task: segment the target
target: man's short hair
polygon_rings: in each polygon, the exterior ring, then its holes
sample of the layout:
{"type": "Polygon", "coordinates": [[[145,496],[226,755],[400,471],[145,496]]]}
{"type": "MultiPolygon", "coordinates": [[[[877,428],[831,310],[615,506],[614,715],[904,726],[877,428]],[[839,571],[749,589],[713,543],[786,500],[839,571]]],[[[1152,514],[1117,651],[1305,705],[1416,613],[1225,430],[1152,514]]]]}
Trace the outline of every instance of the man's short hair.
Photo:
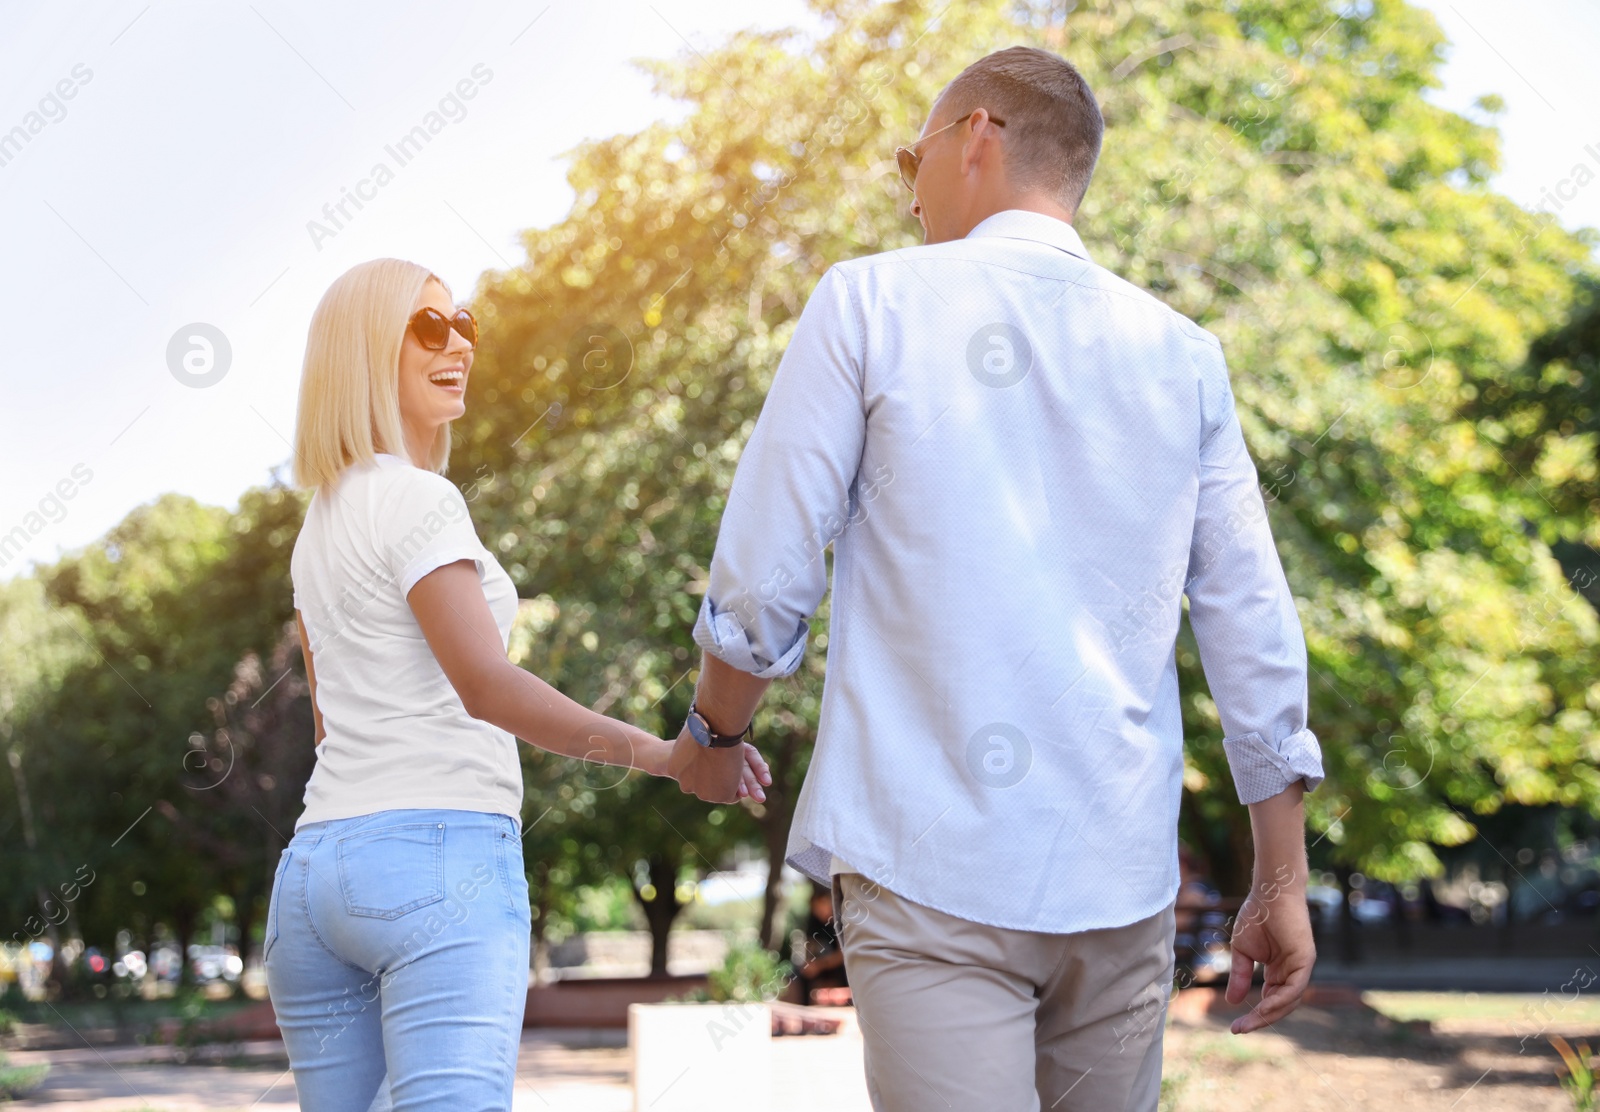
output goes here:
{"type": "Polygon", "coordinates": [[[1101,146],[1105,123],[1095,97],[1079,71],[1065,59],[1044,50],[1018,46],[992,53],[966,67],[942,92],[937,103],[946,111],[946,123],[981,108],[1004,121],[1005,166],[1012,181],[1019,188],[1049,192],[1075,213],[1089,185],[1101,146]]]}

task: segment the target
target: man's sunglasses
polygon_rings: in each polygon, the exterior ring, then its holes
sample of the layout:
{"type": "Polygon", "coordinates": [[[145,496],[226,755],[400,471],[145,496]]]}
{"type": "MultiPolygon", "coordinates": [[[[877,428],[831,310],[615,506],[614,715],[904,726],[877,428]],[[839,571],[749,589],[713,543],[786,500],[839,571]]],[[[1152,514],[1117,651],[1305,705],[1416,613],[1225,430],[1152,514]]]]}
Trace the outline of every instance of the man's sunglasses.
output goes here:
{"type": "MultiPolygon", "coordinates": [[[[915,192],[915,182],[922,156],[914,149],[935,136],[968,120],[978,109],[974,109],[972,113],[962,117],[909,145],[897,148],[895,154],[901,180],[909,190],[915,192]]],[[[989,121],[1000,127],[1005,127],[1004,121],[989,115],[989,121]]]]}
{"type": "Polygon", "coordinates": [[[470,311],[464,308],[458,310],[453,317],[449,317],[430,307],[424,307],[412,315],[408,322],[408,328],[422,346],[430,350],[439,351],[446,349],[452,328],[475,348],[478,338],[478,324],[470,311]]]}

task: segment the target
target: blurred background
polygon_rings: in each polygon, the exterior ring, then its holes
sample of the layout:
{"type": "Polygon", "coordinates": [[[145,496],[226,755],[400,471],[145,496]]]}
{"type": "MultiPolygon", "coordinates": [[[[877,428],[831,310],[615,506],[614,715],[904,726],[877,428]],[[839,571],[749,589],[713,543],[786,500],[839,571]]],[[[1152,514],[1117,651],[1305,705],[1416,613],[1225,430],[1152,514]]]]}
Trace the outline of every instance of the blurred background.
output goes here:
{"type": "MultiPolygon", "coordinates": [[[[305,503],[287,471],[306,325],[326,285],[355,262],[393,254],[439,272],[485,327],[449,470],[522,597],[512,657],[584,703],[670,736],[684,719],[698,657],[689,636],[732,472],[800,308],[832,262],[921,243],[892,154],[917,134],[937,91],[975,57],[1019,42],[1057,51],[1084,71],[1108,120],[1104,150],[1077,226],[1095,262],[1149,290],[1220,337],[1309,647],[1311,712],[1328,778],[1306,801],[1325,1033],[1283,1026],[1297,1067],[1320,1076],[1359,1051],[1369,1098],[1571,1108],[1590,1068],[1586,1048],[1564,1063],[1551,1039],[1600,1033],[1592,989],[1600,963],[1600,525],[1600,316],[1593,226],[1600,224],[1599,9],[1587,3],[1230,2],[815,0],[310,5],[309,3],[6,3],[0,93],[0,294],[19,311],[0,409],[0,750],[0,1034],[41,1095],[78,1067],[51,1052],[158,1042],[178,1049],[245,1038],[212,1023],[260,1012],[262,916],[315,754],[287,569],[305,503]]],[[[666,785],[522,748],[533,932],[529,1025],[607,1030],[627,1003],[676,997],[845,1006],[822,900],[781,859],[814,737],[827,643],[825,605],[803,670],[773,688],[755,724],[776,777],[765,805],[708,809],[666,785]]],[[[1186,731],[1179,983],[1205,1027],[1251,863],[1248,813],[1238,803],[1188,626],[1177,644],[1186,731]]],[[[1273,1053],[1219,1052],[1198,1036],[1168,1039],[1171,1106],[1272,1096],[1273,1053]]],[[[1282,1107],[1343,1106],[1326,1077],[1282,1107]]]]}

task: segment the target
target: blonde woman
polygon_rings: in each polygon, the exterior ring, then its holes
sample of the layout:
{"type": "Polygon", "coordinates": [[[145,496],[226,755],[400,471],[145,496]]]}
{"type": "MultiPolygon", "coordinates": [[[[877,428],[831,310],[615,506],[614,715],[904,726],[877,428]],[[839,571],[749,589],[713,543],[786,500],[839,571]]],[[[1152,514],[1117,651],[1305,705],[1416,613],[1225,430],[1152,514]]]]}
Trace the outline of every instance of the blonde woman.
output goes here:
{"type": "MultiPolygon", "coordinates": [[[[297,484],[315,489],[291,562],[295,606],[312,700],[318,755],[292,839],[279,859],[262,946],[268,988],[306,1112],[354,1112],[392,1100],[394,1109],[510,1109],[527,980],[531,912],[520,837],[523,790],[515,737],[556,753],[677,777],[686,791],[696,779],[694,741],[675,743],[586,709],[506,659],[517,599],[511,580],[474,531],[462,493],[445,477],[452,421],[462,415],[479,328],[440,279],[415,263],[382,258],[350,269],[327,290],[311,322],[299,400],[294,469],[297,484]]],[[[746,744],[736,795],[762,799],[770,777],[756,750],[746,744]]]]}

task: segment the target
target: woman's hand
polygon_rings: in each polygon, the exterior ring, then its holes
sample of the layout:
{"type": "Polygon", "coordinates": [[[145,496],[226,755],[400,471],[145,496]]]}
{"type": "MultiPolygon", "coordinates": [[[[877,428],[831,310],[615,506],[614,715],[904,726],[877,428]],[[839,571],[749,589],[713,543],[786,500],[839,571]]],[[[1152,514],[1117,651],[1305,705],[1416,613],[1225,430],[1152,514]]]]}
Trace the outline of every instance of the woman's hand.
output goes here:
{"type": "Polygon", "coordinates": [[[669,762],[675,742],[671,739],[663,739],[650,735],[638,745],[633,766],[639,770],[653,776],[672,778],[669,768],[669,762]]]}
{"type": "Polygon", "coordinates": [[[766,797],[763,788],[772,783],[769,767],[753,744],[747,742],[742,744],[746,764],[741,771],[741,781],[739,787],[739,798],[752,798],[757,802],[765,802],[766,797]]]}

